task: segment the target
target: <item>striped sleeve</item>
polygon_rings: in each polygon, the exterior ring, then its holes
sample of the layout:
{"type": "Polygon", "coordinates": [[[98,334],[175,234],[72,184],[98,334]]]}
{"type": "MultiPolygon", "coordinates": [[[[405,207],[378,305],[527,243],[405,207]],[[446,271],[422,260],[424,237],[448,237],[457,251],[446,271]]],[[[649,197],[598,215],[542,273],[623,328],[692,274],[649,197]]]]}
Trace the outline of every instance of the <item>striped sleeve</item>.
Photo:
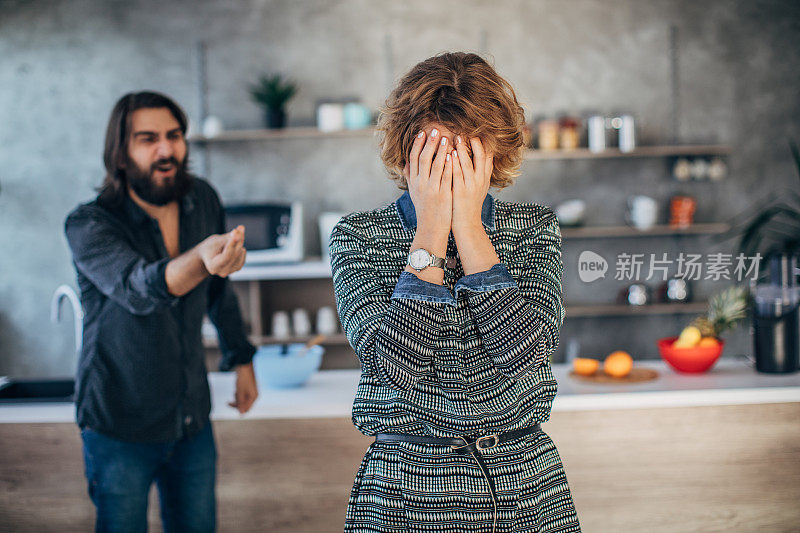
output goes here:
{"type": "Polygon", "coordinates": [[[446,303],[434,298],[415,298],[409,293],[393,296],[395,287],[386,287],[381,281],[372,259],[365,255],[364,235],[358,229],[342,219],[332,230],[330,242],[330,252],[335,296],[340,320],[347,338],[360,360],[363,371],[375,376],[388,386],[398,390],[409,390],[422,376],[431,371],[431,365],[443,315],[442,308],[446,303]]]}
{"type": "Polygon", "coordinates": [[[520,261],[523,266],[520,275],[514,279],[503,264],[494,265],[491,270],[466,276],[460,280],[455,290],[468,290],[467,302],[485,348],[490,355],[496,368],[512,379],[521,379],[526,373],[535,371],[556,349],[565,314],[562,289],[563,264],[561,254],[561,235],[556,216],[550,212],[552,216],[524,233],[512,261],[520,261]],[[469,276],[479,276],[484,282],[474,283],[469,276]]]}

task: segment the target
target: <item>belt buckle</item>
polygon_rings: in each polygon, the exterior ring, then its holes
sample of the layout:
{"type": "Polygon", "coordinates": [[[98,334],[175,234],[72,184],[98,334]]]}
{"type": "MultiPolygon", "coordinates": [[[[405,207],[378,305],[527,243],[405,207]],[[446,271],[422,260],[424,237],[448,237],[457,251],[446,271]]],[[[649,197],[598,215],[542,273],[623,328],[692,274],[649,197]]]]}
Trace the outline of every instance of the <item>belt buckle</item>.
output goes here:
{"type": "Polygon", "coordinates": [[[497,434],[493,434],[491,435],[487,435],[480,437],[475,441],[476,447],[479,450],[487,450],[493,448],[499,444],[499,438],[497,434]],[[489,443],[486,442],[489,441],[489,443]]]}

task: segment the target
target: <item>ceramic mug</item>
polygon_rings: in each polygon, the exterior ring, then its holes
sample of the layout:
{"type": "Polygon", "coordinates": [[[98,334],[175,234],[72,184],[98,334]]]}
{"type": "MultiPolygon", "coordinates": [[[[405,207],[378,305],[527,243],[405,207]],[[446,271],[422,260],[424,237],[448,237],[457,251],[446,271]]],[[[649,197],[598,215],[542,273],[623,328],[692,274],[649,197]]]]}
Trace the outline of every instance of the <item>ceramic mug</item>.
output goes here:
{"type": "Polygon", "coordinates": [[[371,122],[371,112],[367,107],[359,103],[351,102],[344,105],[344,127],[347,129],[360,129],[367,128],[371,122]]]}
{"type": "Polygon", "coordinates": [[[648,229],[656,224],[658,213],[658,205],[656,200],[650,197],[641,195],[628,197],[627,203],[626,222],[640,230],[648,229]]]}
{"type": "Polygon", "coordinates": [[[290,338],[291,334],[290,318],[286,311],[275,311],[272,316],[272,320],[271,333],[273,337],[280,339],[290,338]]]}
{"type": "Polygon", "coordinates": [[[307,310],[302,308],[296,308],[292,314],[292,322],[294,335],[297,337],[303,337],[311,334],[311,324],[309,315],[307,310]]]}
{"type": "Polygon", "coordinates": [[[317,110],[317,123],[319,130],[325,132],[338,131],[343,129],[345,124],[344,107],[342,104],[334,103],[326,103],[318,106],[317,110]]]}
{"type": "Polygon", "coordinates": [[[334,310],[331,306],[324,306],[318,309],[316,317],[316,334],[333,335],[338,332],[338,327],[336,314],[334,310]]]}

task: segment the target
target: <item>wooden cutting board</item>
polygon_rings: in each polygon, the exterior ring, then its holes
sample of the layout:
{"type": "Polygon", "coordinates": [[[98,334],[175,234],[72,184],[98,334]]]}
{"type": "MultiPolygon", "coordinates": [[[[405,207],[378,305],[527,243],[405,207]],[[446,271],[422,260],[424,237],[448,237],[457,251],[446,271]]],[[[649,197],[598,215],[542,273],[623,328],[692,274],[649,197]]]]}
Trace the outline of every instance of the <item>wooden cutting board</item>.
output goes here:
{"type": "Polygon", "coordinates": [[[574,370],[570,371],[569,375],[574,378],[585,382],[614,384],[643,382],[655,379],[659,376],[659,372],[655,370],[646,368],[640,368],[634,367],[627,376],[620,378],[613,377],[603,372],[602,368],[598,369],[594,374],[587,376],[575,373],[574,370]]]}

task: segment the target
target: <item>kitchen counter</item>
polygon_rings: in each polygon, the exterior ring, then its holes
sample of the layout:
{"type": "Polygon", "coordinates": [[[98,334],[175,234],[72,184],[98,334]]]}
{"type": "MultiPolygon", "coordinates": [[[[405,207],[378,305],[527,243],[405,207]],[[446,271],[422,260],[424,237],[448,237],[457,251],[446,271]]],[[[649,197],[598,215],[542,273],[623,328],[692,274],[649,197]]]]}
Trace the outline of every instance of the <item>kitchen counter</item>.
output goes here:
{"type": "MultiPolygon", "coordinates": [[[[654,381],[625,385],[586,384],[569,376],[571,365],[552,365],[559,389],[545,431],[563,462],[584,531],[737,531],[748,530],[795,531],[800,520],[800,424],[800,374],[774,375],[756,373],[745,361],[724,359],[706,374],[677,374],[660,361],[636,361],[636,366],[656,369],[661,375],[654,381]]],[[[219,451],[218,488],[220,531],[261,531],[302,533],[339,531],[356,470],[372,441],[354,428],[349,415],[360,372],[353,370],[331,370],[318,372],[303,388],[282,391],[264,390],[251,411],[243,416],[225,404],[233,395],[235,374],[210,373],[215,437],[219,451]]],[[[53,404],[0,404],[0,441],[14,443],[0,452],[0,484],[14,489],[0,493],[0,513],[11,530],[90,531],[94,524],[94,509],[86,493],[82,446],[71,403],[53,404]]],[[[151,529],[158,529],[158,506],[150,508],[151,529]]]]}
{"type": "MultiPolygon", "coordinates": [[[[756,372],[744,359],[721,359],[709,372],[698,374],[685,374],[677,373],[660,360],[634,362],[636,366],[657,370],[660,376],[652,381],[629,384],[596,384],[580,381],[568,375],[572,365],[552,364],[553,373],[558,383],[558,392],[553,404],[553,411],[569,411],[654,408],[690,406],[800,402],[800,372],[789,374],[765,374],[756,372]]],[[[349,417],[360,373],[358,370],[328,370],[317,372],[303,388],[279,390],[266,389],[261,391],[257,402],[247,414],[241,415],[226,403],[233,398],[235,379],[234,373],[209,372],[209,380],[212,392],[212,420],[349,417]]],[[[74,422],[74,405],[70,403],[39,403],[35,404],[4,404],[0,406],[0,423],[74,422]]]]}

